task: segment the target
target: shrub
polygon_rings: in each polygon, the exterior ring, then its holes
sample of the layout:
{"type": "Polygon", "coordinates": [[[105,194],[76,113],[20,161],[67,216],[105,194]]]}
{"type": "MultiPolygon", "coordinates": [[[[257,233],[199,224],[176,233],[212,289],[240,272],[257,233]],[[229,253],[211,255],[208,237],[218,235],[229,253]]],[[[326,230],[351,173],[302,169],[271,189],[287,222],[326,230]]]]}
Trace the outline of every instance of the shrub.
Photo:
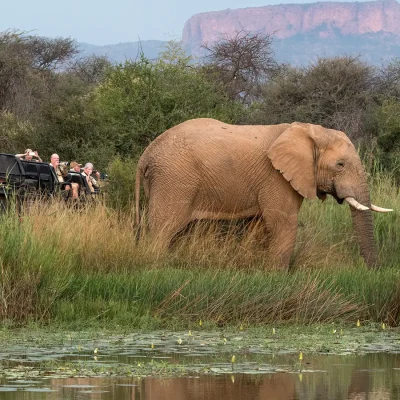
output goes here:
{"type": "Polygon", "coordinates": [[[377,109],[375,114],[377,122],[378,128],[377,146],[376,153],[380,163],[385,171],[389,172],[392,177],[399,181],[400,181],[400,102],[394,99],[385,101],[382,106],[377,109]]]}
{"type": "Polygon", "coordinates": [[[119,158],[115,158],[108,166],[109,179],[110,179],[106,189],[107,195],[106,197],[108,206],[120,210],[129,211],[133,209],[135,183],[136,165],[136,160],[128,159],[123,160],[119,158]]]}
{"type": "Polygon", "coordinates": [[[95,103],[102,120],[102,128],[115,144],[116,153],[123,157],[131,157],[139,153],[150,141],[169,128],[188,119],[200,117],[214,117],[229,122],[235,121],[239,114],[240,106],[227,99],[223,91],[192,65],[187,58],[179,55],[175,58],[166,53],[163,58],[153,63],[142,57],[137,62],[127,61],[110,69],[104,82],[95,89],[95,103]]]}

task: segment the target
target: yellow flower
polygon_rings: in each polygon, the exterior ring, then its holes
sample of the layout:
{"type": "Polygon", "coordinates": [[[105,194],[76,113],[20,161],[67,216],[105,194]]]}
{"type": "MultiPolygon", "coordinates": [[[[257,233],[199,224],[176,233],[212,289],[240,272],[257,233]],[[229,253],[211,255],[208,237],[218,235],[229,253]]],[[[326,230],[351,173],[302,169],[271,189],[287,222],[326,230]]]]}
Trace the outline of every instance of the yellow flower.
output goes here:
{"type": "Polygon", "coordinates": [[[357,324],[357,327],[360,327],[361,323],[360,325],[360,321],[358,318],[357,322],[356,326],[357,324]]]}
{"type": "Polygon", "coordinates": [[[151,349],[154,349],[154,343],[151,343],[151,349]]]}
{"type": "Polygon", "coordinates": [[[275,335],[276,333],[275,328],[272,329],[272,334],[275,335]]]}
{"type": "Polygon", "coordinates": [[[189,330],[188,335],[188,336],[192,336],[192,334],[191,330],[189,330]]]}
{"type": "Polygon", "coordinates": [[[243,328],[243,324],[240,325],[240,329],[241,331],[245,328],[243,328]]]}
{"type": "Polygon", "coordinates": [[[231,363],[235,363],[236,359],[234,354],[233,356],[232,354],[231,363]]]}
{"type": "Polygon", "coordinates": [[[180,337],[177,341],[177,342],[180,346],[183,342],[181,338],[180,337]]]}
{"type": "Polygon", "coordinates": [[[199,322],[199,326],[202,326],[203,324],[202,320],[200,318],[199,322]]]}
{"type": "Polygon", "coordinates": [[[382,328],[384,331],[386,327],[385,323],[382,323],[382,328]]]}
{"type": "Polygon", "coordinates": [[[97,354],[98,352],[98,348],[95,348],[94,350],[94,354],[97,354]]]}
{"type": "Polygon", "coordinates": [[[303,354],[301,351],[299,354],[299,360],[302,361],[303,359],[303,354]]]}

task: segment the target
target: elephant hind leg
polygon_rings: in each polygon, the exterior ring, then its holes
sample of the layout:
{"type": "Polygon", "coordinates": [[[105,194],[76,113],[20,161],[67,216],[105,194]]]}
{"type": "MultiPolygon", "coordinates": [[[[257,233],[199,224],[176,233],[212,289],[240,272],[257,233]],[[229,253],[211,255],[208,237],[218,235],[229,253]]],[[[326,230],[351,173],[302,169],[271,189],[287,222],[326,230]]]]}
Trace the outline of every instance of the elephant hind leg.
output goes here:
{"type": "Polygon", "coordinates": [[[164,204],[162,209],[150,206],[149,215],[149,226],[152,237],[156,247],[160,250],[166,250],[172,243],[177,234],[183,230],[184,230],[191,220],[190,204],[184,204],[180,203],[178,208],[175,204],[170,206],[164,204]]]}
{"type": "Polygon", "coordinates": [[[166,221],[157,221],[152,227],[150,224],[150,230],[152,234],[154,242],[157,248],[161,250],[165,250],[171,246],[173,242],[176,237],[189,223],[190,219],[184,216],[178,215],[177,214],[174,218],[170,218],[166,221]]]}

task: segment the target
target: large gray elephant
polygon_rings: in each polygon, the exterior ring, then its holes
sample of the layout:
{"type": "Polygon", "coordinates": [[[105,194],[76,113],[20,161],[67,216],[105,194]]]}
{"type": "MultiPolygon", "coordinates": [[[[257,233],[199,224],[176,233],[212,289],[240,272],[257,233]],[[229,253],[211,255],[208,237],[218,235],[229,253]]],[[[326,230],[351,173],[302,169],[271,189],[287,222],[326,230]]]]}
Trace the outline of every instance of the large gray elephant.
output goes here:
{"type": "Polygon", "coordinates": [[[353,223],[363,257],[368,267],[378,266],[376,245],[374,240],[371,210],[384,212],[389,210],[371,205],[365,171],[355,148],[347,136],[342,132],[307,123],[298,123],[263,126],[237,126],[206,118],[188,120],[168,130],[155,139],[145,150],[138,163],[136,179],[136,221],[139,225],[139,201],[140,185],[143,180],[145,193],[149,198],[149,230],[158,236],[158,242],[167,247],[174,236],[191,221],[203,219],[234,219],[258,216],[262,217],[268,235],[269,253],[272,261],[279,267],[288,267],[295,243],[299,212],[303,199],[324,199],[329,193],[341,204],[344,200],[350,204],[353,223]]]}

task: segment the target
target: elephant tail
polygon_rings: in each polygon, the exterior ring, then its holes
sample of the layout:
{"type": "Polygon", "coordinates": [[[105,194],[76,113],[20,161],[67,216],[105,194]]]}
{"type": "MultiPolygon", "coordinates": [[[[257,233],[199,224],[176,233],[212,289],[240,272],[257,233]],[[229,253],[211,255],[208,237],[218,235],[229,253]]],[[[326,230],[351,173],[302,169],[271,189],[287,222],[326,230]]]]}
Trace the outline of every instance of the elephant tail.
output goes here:
{"type": "Polygon", "coordinates": [[[136,173],[135,188],[135,208],[136,226],[140,227],[139,226],[140,222],[140,195],[141,175],[141,170],[138,166],[136,173]]]}

